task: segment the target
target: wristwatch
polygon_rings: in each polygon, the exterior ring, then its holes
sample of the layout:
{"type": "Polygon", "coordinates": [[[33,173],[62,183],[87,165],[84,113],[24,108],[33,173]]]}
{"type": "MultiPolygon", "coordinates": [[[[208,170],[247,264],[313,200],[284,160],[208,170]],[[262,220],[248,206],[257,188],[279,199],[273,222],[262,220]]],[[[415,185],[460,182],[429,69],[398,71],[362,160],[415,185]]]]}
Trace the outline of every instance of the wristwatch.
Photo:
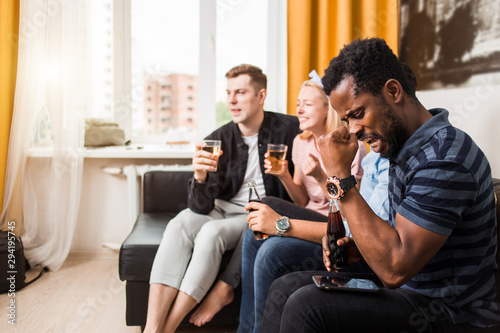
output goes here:
{"type": "Polygon", "coordinates": [[[330,195],[332,199],[340,199],[344,196],[346,192],[357,184],[356,178],[352,175],[351,176],[343,179],[339,179],[339,178],[334,176],[328,178],[325,185],[327,191],[330,195]]]}
{"type": "Polygon", "coordinates": [[[284,216],[280,218],[278,218],[276,224],[277,236],[278,236],[282,237],[286,231],[290,229],[290,225],[289,218],[285,216],[284,216]]]}

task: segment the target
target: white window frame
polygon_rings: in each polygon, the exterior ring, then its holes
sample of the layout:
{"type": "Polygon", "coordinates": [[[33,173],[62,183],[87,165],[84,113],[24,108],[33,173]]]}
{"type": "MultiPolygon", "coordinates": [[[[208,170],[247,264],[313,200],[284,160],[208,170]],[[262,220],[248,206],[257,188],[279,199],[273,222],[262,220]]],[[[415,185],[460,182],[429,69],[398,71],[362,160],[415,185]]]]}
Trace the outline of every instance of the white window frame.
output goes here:
{"type": "Polygon", "coordinates": [[[266,73],[268,80],[268,93],[265,106],[266,110],[279,112],[287,114],[287,0],[268,0],[268,30],[267,61],[267,69],[266,73]]]}
{"type": "Polygon", "coordinates": [[[128,140],[132,138],[132,122],[131,73],[132,68],[131,65],[131,0],[113,0],[113,73],[114,101],[113,106],[114,120],[125,132],[125,136],[128,140]]]}
{"type": "MultiPolygon", "coordinates": [[[[131,0],[113,0],[114,55],[114,120],[124,129],[126,138],[135,141],[132,135],[132,110],[131,105],[132,101],[131,66],[131,0]]],[[[199,136],[205,136],[214,130],[216,126],[215,107],[215,89],[216,76],[215,72],[216,48],[216,0],[200,0],[200,51],[198,104],[198,130],[199,136]]],[[[286,0],[268,0],[268,44],[267,59],[268,95],[266,99],[266,109],[286,114],[287,87],[286,0]]]]}

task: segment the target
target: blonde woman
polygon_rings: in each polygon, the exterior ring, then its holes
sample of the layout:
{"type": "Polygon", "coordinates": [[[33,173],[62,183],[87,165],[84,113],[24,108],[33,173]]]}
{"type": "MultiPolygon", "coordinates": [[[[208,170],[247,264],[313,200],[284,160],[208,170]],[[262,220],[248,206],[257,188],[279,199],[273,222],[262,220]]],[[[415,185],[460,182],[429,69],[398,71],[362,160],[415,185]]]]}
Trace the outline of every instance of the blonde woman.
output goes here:
{"type": "MultiPolygon", "coordinates": [[[[320,136],[331,132],[340,126],[345,125],[329,105],[327,97],[323,92],[320,84],[314,80],[308,80],[303,83],[297,101],[297,115],[302,133],[295,137],[292,154],[292,158],[295,169],[293,177],[288,170],[288,162],[284,161],[281,173],[277,175],[295,204],[317,212],[326,216],[328,212],[328,200],[324,194],[324,185],[327,178],[316,142],[320,136]]],[[[351,172],[359,183],[363,174],[361,163],[362,158],[366,155],[366,147],[360,142],[357,154],[351,166],[351,172]]],[[[267,158],[265,162],[266,173],[270,173],[271,164],[267,158]]]]}
{"type": "MultiPolygon", "coordinates": [[[[323,190],[327,176],[322,162],[316,139],[342,125],[335,112],[329,107],[328,98],[324,93],[318,77],[313,75],[313,79],[303,83],[297,101],[297,114],[302,132],[294,140],[292,154],[294,169],[293,176],[286,168],[289,162],[283,161],[284,171],[277,175],[295,204],[276,198],[268,196],[260,203],[251,203],[246,206],[246,210],[253,210],[248,216],[249,227],[243,240],[242,263],[242,299],[240,311],[240,324],[237,332],[258,332],[269,288],[275,279],[289,272],[312,269],[319,270],[324,269],[321,244],[321,239],[326,233],[326,226],[328,211],[328,200],[323,190]],[[277,235],[282,237],[271,237],[266,240],[255,240],[252,231],[258,231],[271,235],[277,235]]],[[[351,174],[355,176],[359,182],[363,174],[361,162],[366,153],[366,147],[361,143],[351,168],[351,174]]],[[[271,163],[266,159],[265,163],[266,173],[270,172],[271,163]]]]}

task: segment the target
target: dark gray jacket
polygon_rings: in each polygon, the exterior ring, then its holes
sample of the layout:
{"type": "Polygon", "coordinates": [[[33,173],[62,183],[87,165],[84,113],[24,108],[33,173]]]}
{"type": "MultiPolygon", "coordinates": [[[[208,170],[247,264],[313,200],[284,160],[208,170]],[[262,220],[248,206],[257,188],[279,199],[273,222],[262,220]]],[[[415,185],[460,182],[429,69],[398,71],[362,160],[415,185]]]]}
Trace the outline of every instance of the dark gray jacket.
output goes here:
{"type": "MultiPolygon", "coordinates": [[[[230,122],[211,133],[206,139],[222,140],[221,148],[223,152],[218,161],[218,172],[208,172],[207,182],[200,184],[192,178],[189,181],[189,188],[188,207],[195,212],[201,214],[208,214],[214,207],[214,202],[216,198],[228,201],[237,194],[242,185],[246,170],[248,158],[248,146],[244,143],[236,123],[230,122]]],[[[290,172],[293,176],[293,163],[291,159],[291,153],[294,138],[300,131],[297,117],[278,113],[265,111],[264,119],[258,134],[258,146],[261,170],[267,196],[273,196],[289,200],[290,199],[284,187],[278,177],[264,173],[264,155],[267,150],[267,143],[280,143],[288,145],[287,157],[290,172]]]]}

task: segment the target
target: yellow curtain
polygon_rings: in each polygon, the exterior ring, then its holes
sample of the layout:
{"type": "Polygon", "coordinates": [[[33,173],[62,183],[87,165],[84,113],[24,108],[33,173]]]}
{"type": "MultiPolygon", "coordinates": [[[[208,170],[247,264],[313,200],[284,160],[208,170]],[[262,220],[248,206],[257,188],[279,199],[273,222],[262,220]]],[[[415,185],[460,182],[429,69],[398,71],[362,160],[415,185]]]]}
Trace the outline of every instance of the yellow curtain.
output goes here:
{"type": "Polygon", "coordinates": [[[398,47],[398,0],[288,0],[287,6],[288,42],[288,81],[287,114],[296,114],[296,101],[302,82],[309,79],[308,75],[314,68],[320,77],[324,75],[324,71],[332,58],[336,56],[343,46],[358,38],[379,37],[384,39],[397,55],[398,47]]]}
{"type": "Polygon", "coordinates": [[[0,195],[0,212],[2,209],[3,205],[5,178],[6,167],[8,147],[14,100],[14,95],[16,79],[17,63],[18,38],[19,24],[19,0],[2,0],[0,3],[0,195]]]}

